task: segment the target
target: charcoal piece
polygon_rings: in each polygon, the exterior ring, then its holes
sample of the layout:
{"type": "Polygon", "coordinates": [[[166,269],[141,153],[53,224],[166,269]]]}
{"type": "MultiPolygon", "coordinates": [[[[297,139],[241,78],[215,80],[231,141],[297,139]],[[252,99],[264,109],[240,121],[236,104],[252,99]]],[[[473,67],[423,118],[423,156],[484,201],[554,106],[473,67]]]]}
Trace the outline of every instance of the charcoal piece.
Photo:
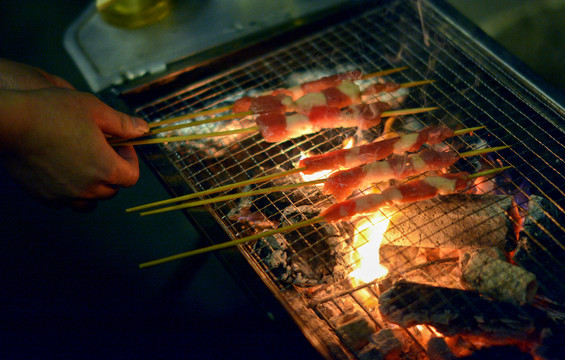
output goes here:
{"type": "Polygon", "coordinates": [[[431,286],[403,281],[399,281],[381,295],[379,302],[379,309],[384,319],[404,327],[408,327],[419,324],[426,324],[432,326],[445,336],[452,336],[458,334],[470,334],[504,339],[511,338],[526,340],[535,335],[535,330],[548,321],[545,313],[529,305],[521,306],[503,302],[490,301],[482,297],[477,293],[469,291],[431,286]]]}
{"type": "MultiPolygon", "coordinates": [[[[327,196],[322,193],[320,188],[315,186],[308,186],[296,189],[272,192],[251,197],[252,205],[250,209],[253,212],[259,212],[269,219],[280,216],[281,210],[293,205],[296,206],[310,205],[314,203],[320,203],[319,207],[322,208],[329,206],[330,203],[327,196]]],[[[293,175],[275,179],[246,187],[243,191],[250,191],[262,189],[267,189],[278,186],[288,185],[294,183],[299,183],[303,181],[298,175],[293,175]]],[[[265,175],[271,174],[273,172],[266,172],[265,175]]]]}
{"type": "Polygon", "coordinates": [[[538,287],[535,275],[519,266],[514,265],[508,262],[502,252],[496,248],[487,248],[468,251],[460,257],[461,278],[470,289],[476,290],[482,294],[494,299],[521,305],[528,303],[532,303],[538,287]]]}
{"type": "Polygon", "coordinates": [[[359,360],[384,360],[384,359],[379,351],[376,347],[376,346],[372,344],[368,344],[356,354],[359,360]]]}
{"type": "MultiPolygon", "coordinates": [[[[347,258],[345,254],[354,234],[352,226],[348,223],[332,224],[322,222],[284,233],[259,239],[254,246],[254,250],[272,275],[279,281],[300,286],[313,286],[325,283],[332,283],[346,277],[347,258]]],[[[310,206],[302,206],[296,207],[290,206],[281,212],[280,226],[285,226],[318,216],[321,210],[310,206]]]]}
{"type": "Polygon", "coordinates": [[[562,227],[565,219],[560,210],[550,201],[540,196],[532,195],[527,204],[527,214],[524,218],[523,226],[519,234],[518,246],[513,256],[514,262],[536,275],[540,291],[545,297],[558,304],[565,305],[565,260],[565,232],[562,227]]]}
{"type": "Polygon", "coordinates": [[[466,249],[488,247],[496,247],[506,251],[512,250],[515,246],[514,217],[514,204],[511,197],[507,196],[456,194],[443,196],[428,200],[390,207],[386,212],[390,217],[390,223],[383,239],[383,244],[436,248],[436,247],[460,249],[466,249]]]}
{"type": "Polygon", "coordinates": [[[359,312],[355,312],[350,314],[346,314],[337,320],[337,331],[341,336],[342,339],[346,342],[348,346],[354,349],[359,350],[368,344],[370,336],[375,333],[376,329],[374,324],[372,322],[365,314],[359,312]]]}
{"type": "Polygon", "coordinates": [[[458,358],[460,360],[498,360],[502,359],[521,360],[534,360],[531,354],[524,352],[516,346],[505,345],[503,346],[494,346],[477,350],[473,354],[466,356],[458,358]]]}
{"type": "Polygon", "coordinates": [[[433,337],[428,340],[426,347],[426,353],[428,354],[429,360],[455,360],[456,357],[451,350],[443,337],[433,337]]]}
{"type": "Polygon", "coordinates": [[[381,355],[383,359],[395,358],[399,356],[407,340],[403,329],[383,329],[371,336],[371,341],[376,347],[381,355]]]}

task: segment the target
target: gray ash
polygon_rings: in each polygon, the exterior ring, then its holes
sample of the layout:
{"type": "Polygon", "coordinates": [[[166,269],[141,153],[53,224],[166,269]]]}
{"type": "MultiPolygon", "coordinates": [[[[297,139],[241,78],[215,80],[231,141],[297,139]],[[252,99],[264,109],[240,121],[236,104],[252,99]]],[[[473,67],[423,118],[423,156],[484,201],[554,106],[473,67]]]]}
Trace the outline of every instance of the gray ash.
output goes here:
{"type": "MultiPolygon", "coordinates": [[[[254,251],[258,256],[271,275],[281,282],[301,286],[313,286],[325,283],[332,283],[346,277],[346,252],[353,239],[354,230],[350,224],[339,224],[335,225],[322,222],[294,230],[289,232],[260,239],[254,246],[254,251]]],[[[301,206],[297,207],[291,206],[283,210],[280,221],[280,226],[285,226],[318,216],[321,210],[311,206],[301,206]]]]}

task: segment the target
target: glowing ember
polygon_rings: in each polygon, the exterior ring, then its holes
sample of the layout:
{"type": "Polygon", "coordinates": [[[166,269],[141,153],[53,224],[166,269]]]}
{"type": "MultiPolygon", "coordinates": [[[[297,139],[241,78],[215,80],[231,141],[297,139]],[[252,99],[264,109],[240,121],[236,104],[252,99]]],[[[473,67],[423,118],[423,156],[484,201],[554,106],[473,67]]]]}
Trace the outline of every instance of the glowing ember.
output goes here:
{"type": "Polygon", "coordinates": [[[371,220],[359,225],[360,229],[359,233],[356,235],[354,244],[357,251],[354,255],[355,259],[356,269],[350,273],[351,282],[356,286],[365,283],[367,283],[384,276],[388,273],[388,269],[380,264],[379,251],[383,236],[389,224],[389,219],[383,214],[376,214],[371,220]]]}

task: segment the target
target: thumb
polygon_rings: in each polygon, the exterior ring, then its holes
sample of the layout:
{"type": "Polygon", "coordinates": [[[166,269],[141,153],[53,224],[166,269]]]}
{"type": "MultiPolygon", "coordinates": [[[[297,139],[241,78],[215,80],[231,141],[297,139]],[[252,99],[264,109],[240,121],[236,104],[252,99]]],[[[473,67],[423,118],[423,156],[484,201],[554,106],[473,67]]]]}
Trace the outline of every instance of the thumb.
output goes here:
{"type": "Polygon", "coordinates": [[[102,102],[102,106],[97,106],[96,111],[94,115],[95,121],[100,128],[105,134],[125,139],[137,137],[141,136],[149,132],[149,124],[140,118],[131,116],[113,109],[102,102]]]}

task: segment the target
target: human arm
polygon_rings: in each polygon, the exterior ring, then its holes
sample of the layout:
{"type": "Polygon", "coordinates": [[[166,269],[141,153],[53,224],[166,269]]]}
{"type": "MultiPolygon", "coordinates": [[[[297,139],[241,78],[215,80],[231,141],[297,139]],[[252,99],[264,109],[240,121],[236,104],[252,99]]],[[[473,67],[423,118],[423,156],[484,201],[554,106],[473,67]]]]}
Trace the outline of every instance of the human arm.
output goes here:
{"type": "Polygon", "coordinates": [[[106,105],[93,95],[74,90],[61,79],[50,80],[26,70],[19,74],[19,79],[28,79],[22,82],[15,81],[14,89],[0,89],[0,162],[17,181],[32,195],[51,204],[78,207],[92,205],[95,200],[108,198],[114,195],[120,187],[132,186],[137,181],[139,174],[138,160],[133,147],[114,148],[107,143],[107,136],[126,138],[139,136],[148,131],[147,123],[140,119],[119,112],[106,105]]]}

